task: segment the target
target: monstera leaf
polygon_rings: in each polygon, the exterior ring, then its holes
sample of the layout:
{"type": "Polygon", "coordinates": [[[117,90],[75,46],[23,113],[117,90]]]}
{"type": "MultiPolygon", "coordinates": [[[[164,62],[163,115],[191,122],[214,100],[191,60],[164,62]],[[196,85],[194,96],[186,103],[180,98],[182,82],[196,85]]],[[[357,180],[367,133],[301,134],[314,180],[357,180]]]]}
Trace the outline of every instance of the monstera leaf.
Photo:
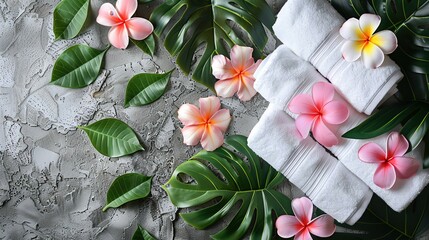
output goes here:
{"type": "Polygon", "coordinates": [[[427,204],[429,200],[429,188],[426,188],[416,199],[411,205],[402,212],[398,213],[389,208],[383,200],[376,196],[374,196],[366,211],[360,220],[352,226],[346,225],[340,225],[350,233],[335,233],[330,239],[348,240],[357,239],[367,240],[378,239],[383,239],[387,240],[396,239],[421,239],[422,234],[429,230],[429,208],[427,204]]]}
{"type": "Polygon", "coordinates": [[[229,224],[224,229],[212,236],[213,239],[241,239],[246,233],[250,233],[250,239],[272,239],[274,225],[273,220],[277,216],[284,214],[291,214],[290,201],[287,197],[275,190],[276,186],[283,182],[284,177],[261,159],[247,146],[247,139],[242,136],[230,136],[225,141],[226,145],[236,150],[248,159],[247,164],[236,154],[224,146],[212,152],[202,151],[177,167],[171,178],[163,187],[167,192],[173,204],[179,208],[200,207],[189,212],[179,214],[187,223],[198,229],[204,229],[229,216],[229,224]]]}
{"type": "MultiPolygon", "coordinates": [[[[410,1],[404,0],[331,0],[331,4],[346,18],[355,17],[359,17],[361,14],[370,12],[381,16],[382,21],[378,30],[388,29],[394,32],[398,39],[398,49],[390,56],[401,68],[405,76],[398,86],[400,98],[405,101],[411,101],[408,106],[412,108],[420,108],[420,111],[415,111],[401,120],[407,120],[401,132],[407,137],[413,149],[419,145],[425,135],[428,135],[429,123],[429,118],[428,114],[429,108],[429,6],[429,0],[410,1]]],[[[383,113],[376,116],[346,134],[347,137],[358,138],[367,138],[363,136],[372,130],[367,127],[369,122],[371,126],[373,120],[377,120],[380,124],[385,126],[391,124],[394,119],[390,118],[378,118],[390,110],[394,116],[396,111],[394,106],[392,109],[381,110],[383,113]],[[360,136],[359,131],[367,132],[360,136]]],[[[383,132],[384,130],[379,129],[369,134],[373,137],[379,135],[378,132],[383,132]]]]}
{"type": "Polygon", "coordinates": [[[203,49],[201,58],[193,71],[193,79],[213,90],[215,80],[211,72],[211,60],[213,55],[218,54],[222,54],[227,55],[226,44],[230,47],[234,45],[245,45],[245,39],[239,30],[243,30],[255,48],[254,54],[256,58],[259,58],[267,40],[267,35],[264,29],[264,26],[271,30],[275,20],[274,15],[267,3],[263,0],[168,0],[153,11],[150,20],[155,26],[155,33],[165,39],[164,44],[166,48],[172,56],[176,57],[176,62],[187,75],[191,70],[191,66],[195,60],[195,56],[201,55],[199,50],[203,49]]]}

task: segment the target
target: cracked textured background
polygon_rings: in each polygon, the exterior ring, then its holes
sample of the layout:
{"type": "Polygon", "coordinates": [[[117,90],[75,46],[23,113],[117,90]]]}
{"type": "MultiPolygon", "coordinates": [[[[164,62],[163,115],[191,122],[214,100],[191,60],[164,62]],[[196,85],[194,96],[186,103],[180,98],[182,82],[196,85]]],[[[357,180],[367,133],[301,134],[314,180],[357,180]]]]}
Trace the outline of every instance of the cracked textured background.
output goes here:
{"type": "MultiPolygon", "coordinates": [[[[59,0],[0,0],[0,214],[0,239],[130,239],[137,225],[140,224],[159,239],[207,239],[217,228],[198,231],[187,225],[178,217],[178,211],[169,201],[160,185],[166,182],[176,166],[198,151],[200,147],[187,147],[183,145],[176,112],[182,103],[196,103],[198,98],[213,95],[210,91],[193,82],[179,70],[174,71],[167,93],[160,99],[147,107],[123,109],[126,82],[135,74],[145,72],[166,72],[176,67],[173,60],[158,41],[157,55],[152,58],[133,46],[124,51],[112,48],[107,52],[105,69],[95,83],[83,89],[71,90],[48,84],[55,59],[67,48],[78,43],[84,43],[96,48],[104,48],[108,43],[107,36],[108,28],[100,26],[94,21],[98,9],[104,1],[92,0],[91,24],[76,39],[55,41],[52,31],[52,12],[59,0]],[[85,134],[75,128],[107,117],[116,117],[128,123],[138,134],[147,150],[127,157],[109,158],[100,155],[91,145],[85,134]],[[133,202],[119,209],[112,209],[105,212],[101,211],[109,184],[118,176],[128,172],[137,172],[153,177],[152,197],[142,201],[133,202]]],[[[227,134],[248,134],[268,104],[258,95],[251,102],[243,103],[235,98],[222,100],[223,106],[232,110],[233,122],[227,134]]],[[[156,1],[148,5],[140,6],[138,15],[148,17],[151,11],[160,1],[156,1]]],[[[286,0],[269,0],[270,4],[276,13],[286,0]]],[[[271,52],[277,43],[271,38],[267,46],[267,52],[271,52]]]]}

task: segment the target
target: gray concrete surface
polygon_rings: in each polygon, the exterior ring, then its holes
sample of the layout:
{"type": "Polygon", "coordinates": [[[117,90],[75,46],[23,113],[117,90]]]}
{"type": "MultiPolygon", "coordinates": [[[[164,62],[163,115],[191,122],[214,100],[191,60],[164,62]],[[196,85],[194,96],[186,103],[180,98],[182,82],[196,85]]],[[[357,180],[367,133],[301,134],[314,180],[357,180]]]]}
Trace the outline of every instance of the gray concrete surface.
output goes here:
{"type": "MultiPolygon", "coordinates": [[[[59,0],[0,0],[0,225],[0,239],[130,239],[138,223],[160,239],[207,239],[217,228],[199,231],[185,225],[178,215],[178,211],[169,201],[160,185],[166,182],[176,166],[198,151],[200,147],[187,147],[183,144],[176,112],[182,103],[196,103],[199,98],[213,94],[192,81],[179,70],[174,72],[167,93],[155,103],[145,107],[123,109],[125,87],[130,77],[140,72],[164,72],[175,68],[174,61],[158,42],[157,55],[152,58],[133,46],[124,51],[112,48],[107,52],[105,69],[95,83],[86,88],[76,90],[66,89],[49,84],[53,63],[64,50],[77,43],[84,43],[97,48],[103,48],[108,44],[107,37],[108,28],[100,26],[94,20],[102,0],[91,0],[92,9],[91,24],[82,34],[73,40],[55,41],[52,31],[52,12],[59,0]],[[127,157],[107,158],[96,152],[83,132],[75,128],[80,125],[85,125],[107,117],[116,117],[128,123],[140,136],[147,150],[127,157]],[[123,207],[102,212],[108,187],[115,177],[128,172],[137,172],[154,177],[151,197],[143,201],[134,202],[123,207]]],[[[258,95],[251,102],[243,103],[236,98],[222,100],[223,106],[232,110],[233,122],[227,134],[247,135],[268,104],[258,95]]],[[[154,5],[159,4],[155,2],[147,6],[140,6],[138,15],[148,17],[154,5]]],[[[269,0],[276,12],[282,6],[285,0],[269,0]]],[[[267,53],[275,48],[275,39],[269,39],[267,53]]]]}

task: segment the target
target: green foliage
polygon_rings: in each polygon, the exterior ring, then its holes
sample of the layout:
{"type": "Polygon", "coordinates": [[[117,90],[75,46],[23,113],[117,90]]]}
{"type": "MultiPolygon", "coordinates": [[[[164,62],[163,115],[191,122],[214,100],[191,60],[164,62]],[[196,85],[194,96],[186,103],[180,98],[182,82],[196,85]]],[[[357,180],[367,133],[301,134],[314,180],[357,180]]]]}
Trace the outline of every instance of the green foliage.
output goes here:
{"type": "Polygon", "coordinates": [[[70,39],[76,37],[80,32],[84,26],[88,16],[88,12],[90,7],[90,0],[62,0],[56,7],[54,11],[53,24],[53,29],[56,39],[70,39]]]}
{"type": "Polygon", "coordinates": [[[99,121],[87,126],[78,127],[83,129],[87,134],[92,144],[96,149],[97,151],[106,156],[111,157],[119,157],[133,153],[144,149],[141,145],[136,135],[132,129],[125,123],[117,119],[109,118],[99,121]]]}
{"type": "Polygon", "coordinates": [[[107,196],[107,201],[106,205],[103,209],[103,212],[109,208],[116,208],[121,206],[124,204],[134,200],[146,198],[150,193],[151,183],[152,177],[148,177],[140,174],[134,173],[130,173],[117,177],[111,185],[108,191],[107,196]]]}
{"type": "Polygon", "coordinates": [[[213,239],[241,239],[249,232],[251,240],[269,239],[273,238],[274,217],[284,214],[292,214],[290,200],[274,188],[284,181],[284,177],[256,155],[247,145],[247,138],[240,136],[231,136],[225,139],[226,145],[240,153],[248,159],[248,163],[244,162],[237,154],[225,147],[221,147],[212,152],[202,151],[177,167],[169,181],[163,186],[174,205],[180,208],[184,208],[201,206],[200,208],[180,214],[184,221],[198,229],[204,229],[224,219],[227,215],[232,218],[224,229],[212,236],[213,239]]]}
{"type": "Polygon", "coordinates": [[[159,36],[164,35],[164,44],[166,48],[172,56],[176,57],[176,62],[181,69],[188,75],[191,71],[191,66],[195,61],[195,56],[200,55],[199,50],[203,45],[202,55],[192,74],[193,79],[213,90],[214,88],[215,79],[212,74],[211,65],[211,60],[214,54],[221,54],[228,55],[225,44],[231,47],[234,45],[246,45],[244,39],[237,30],[238,27],[245,32],[255,48],[254,54],[256,58],[260,57],[263,49],[267,41],[267,35],[265,31],[264,26],[271,30],[275,20],[273,12],[264,0],[170,0],[165,2],[155,9],[151,16],[150,20],[155,26],[155,33],[159,36]],[[237,27],[230,27],[233,23],[237,27]]]}
{"type": "Polygon", "coordinates": [[[153,56],[155,52],[156,44],[153,34],[152,34],[145,39],[140,41],[130,38],[131,41],[139,48],[145,53],[151,55],[149,56],[153,56]]]}
{"type": "Polygon", "coordinates": [[[419,239],[424,232],[428,230],[429,224],[429,208],[427,204],[429,200],[429,188],[426,188],[414,201],[410,206],[400,213],[394,211],[387,206],[383,200],[376,196],[374,196],[368,208],[360,220],[355,225],[351,226],[345,224],[340,226],[352,231],[352,233],[335,233],[330,239],[339,239],[343,240],[356,239],[367,240],[378,239],[382,240],[401,239],[419,239]]]}
{"type": "Polygon", "coordinates": [[[98,50],[85,45],[79,45],[81,44],[70,47],[59,56],[54,65],[52,75],[51,83],[66,88],[82,88],[94,82],[98,76],[100,72],[104,56],[108,48],[104,50],[98,50]]]}
{"type": "Polygon", "coordinates": [[[151,235],[148,231],[144,229],[139,225],[135,232],[132,238],[132,240],[156,240],[156,238],[151,235]]]}
{"type": "Polygon", "coordinates": [[[125,100],[125,107],[134,106],[140,106],[149,104],[155,101],[161,97],[164,93],[167,87],[171,74],[173,70],[163,74],[152,74],[146,73],[138,74],[131,78],[127,86],[125,100]]]}

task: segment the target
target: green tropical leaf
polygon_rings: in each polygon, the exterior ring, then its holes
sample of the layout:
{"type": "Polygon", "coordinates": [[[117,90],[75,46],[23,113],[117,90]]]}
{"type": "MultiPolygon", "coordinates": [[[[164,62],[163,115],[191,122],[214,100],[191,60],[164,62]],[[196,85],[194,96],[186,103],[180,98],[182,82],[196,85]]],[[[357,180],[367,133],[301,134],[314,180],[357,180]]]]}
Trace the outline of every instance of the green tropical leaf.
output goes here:
{"type": "Polygon", "coordinates": [[[423,168],[429,168],[429,134],[426,134],[425,139],[424,137],[425,144],[425,148],[423,160],[423,168]]]}
{"type": "Polygon", "coordinates": [[[428,204],[429,198],[429,188],[426,188],[413,202],[410,206],[400,213],[394,211],[388,207],[384,201],[377,196],[374,195],[372,200],[366,211],[359,221],[352,226],[339,224],[340,226],[346,229],[350,233],[335,233],[330,239],[348,239],[360,239],[364,240],[381,239],[389,240],[394,239],[422,239],[420,235],[429,229],[429,208],[428,204]]]}
{"type": "Polygon", "coordinates": [[[139,225],[135,232],[132,238],[132,240],[156,240],[156,238],[154,237],[146,230],[139,225]]]}
{"type": "Polygon", "coordinates": [[[138,74],[131,78],[127,86],[125,98],[125,107],[134,106],[140,106],[150,104],[158,99],[164,94],[172,72],[172,71],[162,74],[154,74],[144,73],[138,74]]]}
{"type": "Polygon", "coordinates": [[[169,181],[163,186],[174,205],[180,208],[196,207],[201,206],[197,209],[180,215],[187,223],[198,229],[204,229],[226,218],[229,223],[225,228],[212,236],[213,239],[240,239],[249,233],[252,240],[269,239],[273,237],[274,219],[278,216],[284,214],[292,214],[290,200],[274,188],[284,181],[284,177],[256,155],[247,145],[247,138],[242,136],[231,136],[225,139],[226,146],[239,152],[248,159],[248,163],[244,162],[241,157],[226,147],[221,147],[212,152],[204,151],[199,152],[190,159],[177,167],[169,181]]]}
{"type": "Polygon", "coordinates": [[[152,2],[154,0],[138,0],[139,3],[143,3],[143,4],[152,2]]]}
{"type": "Polygon", "coordinates": [[[78,35],[84,26],[87,18],[90,5],[90,0],[62,0],[56,7],[54,11],[53,20],[53,29],[56,39],[69,39],[73,38],[78,35]]]}
{"type": "Polygon", "coordinates": [[[416,103],[404,103],[402,104],[397,104],[385,107],[380,110],[371,116],[366,120],[356,127],[352,129],[345,133],[342,137],[346,138],[361,139],[366,139],[373,138],[388,132],[393,129],[403,121],[408,118],[418,110],[421,105],[416,103]]]}
{"type": "Polygon", "coordinates": [[[274,14],[267,3],[263,0],[170,0],[165,2],[155,9],[150,18],[151,22],[155,25],[155,33],[159,36],[164,35],[164,44],[166,48],[172,56],[176,57],[176,62],[181,69],[188,75],[191,70],[191,66],[195,61],[195,56],[199,56],[201,48],[203,49],[202,54],[197,65],[193,71],[192,78],[196,81],[214,90],[215,79],[212,74],[211,67],[211,60],[213,55],[218,54],[228,55],[225,45],[231,47],[234,45],[246,45],[244,39],[237,28],[242,29],[255,48],[254,56],[259,59],[268,39],[265,31],[264,26],[271,30],[275,20],[274,14]],[[236,25],[236,27],[231,27],[231,25],[236,25]]]}
{"type": "Polygon", "coordinates": [[[402,134],[409,140],[410,144],[410,149],[413,149],[417,147],[423,139],[426,134],[428,133],[429,127],[429,105],[422,105],[419,110],[404,126],[401,131],[402,134]]]}
{"type": "Polygon", "coordinates": [[[133,153],[144,149],[141,145],[136,135],[132,129],[125,123],[117,119],[109,118],[99,121],[87,126],[78,127],[84,130],[87,134],[92,144],[96,149],[97,151],[106,156],[111,157],[119,157],[133,153]]]}
{"type": "Polygon", "coordinates": [[[116,208],[121,206],[124,204],[134,200],[146,198],[150,193],[151,185],[151,181],[152,177],[148,177],[137,173],[128,173],[123,175],[116,178],[110,187],[107,194],[107,201],[106,205],[103,209],[103,212],[109,208],[116,208]]]}
{"type": "Polygon", "coordinates": [[[346,18],[353,17],[357,17],[364,13],[370,12],[381,16],[382,21],[378,31],[386,29],[393,31],[396,35],[398,39],[398,49],[390,56],[403,70],[405,78],[398,86],[401,96],[408,100],[429,100],[429,40],[429,0],[411,0],[407,1],[403,0],[331,0],[332,5],[346,18]]]}
{"type": "Polygon", "coordinates": [[[52,78],[51,83],[67,88],[81,88],[87,86],[95,81],[100,72],[104,56],[108,49],[102,50],[98,50],[85,45],[76,45],[67,49],[59,56],[54,65],[52,73],[52,78]]]}
{"type": "Polygon", "coordinates": [[[153,34],[152,34],[145,39],[140,41],[130,38],[131,41],[139,48],[145,53],[151,55],[149,56],[153,56],[155,52],[156,43],[153,34]]]}

